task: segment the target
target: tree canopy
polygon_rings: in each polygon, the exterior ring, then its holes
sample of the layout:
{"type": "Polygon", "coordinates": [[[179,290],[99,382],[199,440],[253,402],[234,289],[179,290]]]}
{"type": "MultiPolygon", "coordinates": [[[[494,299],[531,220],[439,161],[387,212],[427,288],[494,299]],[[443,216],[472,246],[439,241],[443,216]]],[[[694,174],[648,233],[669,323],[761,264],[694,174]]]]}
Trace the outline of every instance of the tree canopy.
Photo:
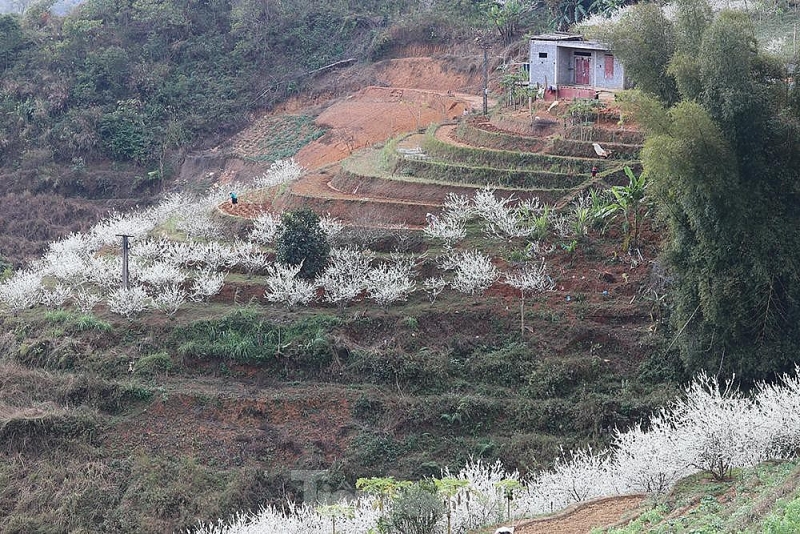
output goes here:
{"type": "MultiPolygon", "coordinates": [[[[702,368],[750,380],[768,377],[791,368],[800,354],[800,171],[800,114],[794,104],[798,88],[789,85],[786,67],[759,50],[750,19],[741,12],[723,11],[712,19],[705,2],[682,2],[674,31],[678,44],[665,55],[670,67],[665,72],[662,64],[652,66],[639,86],[650,97],[638,97],[640,117],[650,133],[643,154],[644,169],[670,232],[665,256],[675,277],[673,325],[684,360],[690,371],[702,368]],[[668,78],[674,81],[680,96],[662,90],[667,84],[650,81],[668,78]]],[[[656,15],[637,9],[632,16],[653,20],[656,15]]],[[[660,44],[643,41],[641,45],[654,51],[660,44]]],[[[635,24],[630,19],[620,24],[635,24]]]]}

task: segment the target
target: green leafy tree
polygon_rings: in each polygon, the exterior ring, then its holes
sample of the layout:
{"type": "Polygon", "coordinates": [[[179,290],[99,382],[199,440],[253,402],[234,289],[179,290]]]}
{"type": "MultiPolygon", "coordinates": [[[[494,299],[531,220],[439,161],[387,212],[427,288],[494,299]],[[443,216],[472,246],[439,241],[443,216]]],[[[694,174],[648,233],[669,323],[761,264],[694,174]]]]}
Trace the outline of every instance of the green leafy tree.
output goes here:
{"type": "Polygon", "coordinates": [[[622,214],[624,238],[623,250],[627,251],[638,248],[638,242],[641,224],[647,212],[647,205],[644,201],[646,184],[645,174],[641,173],[638,178],[629,166],[625,166],[624,171],[629,180],[629,184],[625,186],[614,186],[610,189],[611,201],[600,210],[600,216],[604,218],[612,218],[622,214]]]}
{"type": "Polygon", "coordinates": [[[523,16],[528,8],[523,0],[508,0],[504,2],[492,2],[489,6],[487,12],[488,18],[498,31],[502,40],[504,45],[511,44],[517,32],[523,16]]]}
{"type": "Polygon", "coordinates": [[[428,534],[436,531],[436,525],[444,514],[444,505],[437,495],[419,484],[415,484],[403,490],[397,497],[394,502],[391,514],[391,524],[395,531],[407,534],[428,534]]]}
{"type": "Polygon", "coordinates": [[[668,72],[668,64],[676,48],[676,32],[673,24],[664,14],[660,6],[655,3],[640,3],[628,9],[617,24],[607,26],[596,31],[593,36],[609,44],[624,65],[627,77],[643,92],[657,96],[661,101],[672,104],[678,100],[678,92],[674,78],[668,72]]]}
{"type": "Polygon", "coordinates": [[[673,318],[677,342],[689,371],[703,368],[749,380],[766,378],[790,369],[800,348],[800,285],[800,212],[798,200],[798,161],[800,157],[800,138],[796,115],[782,107],[782,91],[773,90],[776,78],[768,60],[761,59],[745,20],[732,13],[723,13],[707,28],[697,61],[701,90],[697,101],[683,101],[668,111],[669,121],[660,120],[648,125],[651,131],[642,156],[652,190],[670,227],[666,257],[676,277],[673,318]],[[739,65],[728,64],[730,54],[739,65]],[[736,70],[727,73],[725,65],[736,70]]]}
{"type": "Polygon", "coordinates": [[[0,72],[8,67],[16,60],[18,53],[26,44],[25,37],[17,17],[6,15],[0,16],[0,72]]]}
{"type": "Polygon", "coordinates": [[[463,490],[469,486],[469,480],[461,479],[453,477],[444,477],[442,478],[433,480],[436,490],[444,499],[443,503],[445,507],[445,511],[447,519],[447,534],[451,534],[452,530],[451,520],[453,504],[453,499],[463,490]]]}
{"type": "Polygon", "coordinates": [[[298,275],[304,278],[312,278],[324,268],[330,251],[330,247],[325,234],[320,226],[320,217],[308,208],[294,211],[286,212],[281,216],[281,224],[277,239],[277,261],[292,265],[303,265],[298,275]]]}

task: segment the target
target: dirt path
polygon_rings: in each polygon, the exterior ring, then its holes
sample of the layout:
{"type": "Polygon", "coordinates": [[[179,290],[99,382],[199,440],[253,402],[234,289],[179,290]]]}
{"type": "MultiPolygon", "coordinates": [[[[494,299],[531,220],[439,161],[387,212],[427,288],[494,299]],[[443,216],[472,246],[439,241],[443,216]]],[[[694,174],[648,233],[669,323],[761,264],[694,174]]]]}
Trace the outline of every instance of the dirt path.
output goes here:
{"type": "Polygon", "coordinates": [[[645,498],[645,495],[630,495],[632,496],[611,497],[603,498],[571,506],[555,516],[551,517],[526,521],[515,525],[514,534],[587,534],[594,528],[613,526],[625,519],[627,515],[638,507],[645,498]]]}

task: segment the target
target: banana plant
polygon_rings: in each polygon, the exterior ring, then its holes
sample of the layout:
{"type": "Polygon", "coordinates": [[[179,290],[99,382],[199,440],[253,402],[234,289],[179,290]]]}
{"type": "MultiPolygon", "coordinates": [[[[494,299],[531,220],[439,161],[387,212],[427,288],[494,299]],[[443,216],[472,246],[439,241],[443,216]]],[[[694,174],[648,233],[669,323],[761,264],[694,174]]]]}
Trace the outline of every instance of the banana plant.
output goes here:
{"type": "Polygon", "coordinates": [[[623,218],[622,226],[625,235],[622,249],[627,252],[638,247],[638,241],[641,222],[647,211],[647,204],[645,200],[646,178],[643,172],[637,177],[630,167],[625,166],[624,171],[630,182],[627,186],[613,186],[610,190],[611,200],[600,212],[602,218],[612,219],[621,214],[623,218]]]}

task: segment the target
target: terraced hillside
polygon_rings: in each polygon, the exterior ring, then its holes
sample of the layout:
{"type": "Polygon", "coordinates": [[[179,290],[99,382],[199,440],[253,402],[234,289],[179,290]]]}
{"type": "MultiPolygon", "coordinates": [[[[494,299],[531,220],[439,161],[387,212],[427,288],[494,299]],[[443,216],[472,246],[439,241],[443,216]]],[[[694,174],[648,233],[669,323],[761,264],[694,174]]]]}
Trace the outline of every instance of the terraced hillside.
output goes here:
{"type": "MultiPolygon", "coordinates": [[[[625,181],[623,166],[635,167],[643,138],[638,131],[618,127],[607,117],[605,122],[569,127],[565,119],[548,111],[549,103],[537,105],[535,121],[526,113],[500,113],[492,119],[476,115],[462,115],[456,120],[430,126],[425,133],[416,132],[354,151],[342,159],[312,170],[278,198],[250,207],[245,201],[233,211],[232,206],[223,208],[242,217],[272,210],[284,210],[305,206],[336,217],[349,225],[420,228],[426,224],[426,214],[439,212],[446,196],[451,193],[471,195],[479,189],[490,186],[501,196],[513,196],[518,199],[537,197],[543,202],[562,208],[580,192],[593,187],[602,188],[625,181]],[[612,155],[608,158],[599,158],[594,148],[595,142],[612,155]]],[[[335,149],[343,156],[347,153],[339,146],[335,149]]]]}

